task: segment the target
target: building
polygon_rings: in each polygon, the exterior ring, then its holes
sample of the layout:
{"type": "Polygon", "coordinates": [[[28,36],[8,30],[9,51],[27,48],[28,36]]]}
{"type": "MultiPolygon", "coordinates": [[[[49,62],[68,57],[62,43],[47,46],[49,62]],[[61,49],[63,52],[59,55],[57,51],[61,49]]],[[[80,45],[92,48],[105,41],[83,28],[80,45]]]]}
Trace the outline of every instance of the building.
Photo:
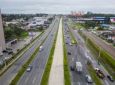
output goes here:
{"type": "Polygon", "coordinates": [[[115,23],[115,17],[110,17],[110,19],[111,23],[115,23]]]}
{"type": "Polygon", "coordinates": [[[110,18],[104,17],[93,17],[93,21],[95,21],[100,24],[109,24],[110,22],[110,18]]]}
{"type": "Polygon", "coordinates": [[[5,48],[5,43],[4,32],[3,27],[1,14],[1,9],[0,11],[0,54],[1,56],[2,52],[5,48]]]}

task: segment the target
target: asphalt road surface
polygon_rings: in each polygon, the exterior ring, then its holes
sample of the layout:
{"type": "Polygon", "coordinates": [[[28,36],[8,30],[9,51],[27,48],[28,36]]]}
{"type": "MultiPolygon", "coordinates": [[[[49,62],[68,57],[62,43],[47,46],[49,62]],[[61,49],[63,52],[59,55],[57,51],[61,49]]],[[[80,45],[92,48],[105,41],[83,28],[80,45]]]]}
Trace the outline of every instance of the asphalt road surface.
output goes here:
{"type": "Polygon", "coordinates": [[[18,83],[18,85],[40,85],[41,79],[42,79],[42,75],[44,71],[45,67],[46,64],[50,53],[51,47],[52,47],[55,36],[58,29],[59,21],[59,19],[58,19],[53,26],[53,28],[51,32],[48,36],[46,40],[45,41],[42,46],[43,46],[43,50],[42,51],[37,53],[36,58],[34,59],[30,65],[32,65],[33,68],[32,69],[30,72],[25,72],[23,76],[21,78],[18,83]]]}
{"type": "Polygon", "coordinates": [[[85,77],[86,74],[89,74],[87,70],[85,61],[86,59],[84,53],[85,53],[83,49],[80,48],[79,44],[77,45],[72,45],[72,46],[68,43],[71,43],[71,38],[67,24],[64,24],[64,31],[65,41],[67,44],[66,43],[67,48],[67,52],[71,52],[71,55],[68,55],[69,66],[74,66],[75,69],[75,63],[76,61],[80,61],[82,63],[83,67],[83,72],[81,73],[76,72],[78,71],[70,71],[71,75],[71,77],[72,85],[90,85],[92,84],[88,84],[85,77]]]}
{"type": "MultiPolygon", "coordinates": [[[[109,74],[103,66],[98,64],[97,60],[95,60],[93,56],[87,48],[85,43],[83,39],[82,39],[78,33],[78,31],[76,30],[71,29],[72,32],[77,41],[80,45],[80,48],[83,49],[82,54],[83,52],[85,56],[83,57],[86,57],[86,54],[89,56],[94,68],[96,68],[96,67],[103,71],[104,75],[107,76],[109,74]]],[[[99,79],[102,81],[103,85],[115,85],[115,82],[111,82],[111,81],[107,79],[107,77],[104,78],[106,79],[101,80],[103,79],[99,79]]],[[[87,58],[86,59],[87,61],[87,58]]]]}
{"type": "Polygon", "coordinates": [[[37,47],[38,46],[40,45],[43,40],[47,37],[48,33],[52,30],[52,26],[54,25],[57,20],[56,18],[54,21],[50,26],[44,33],[41,37],[38,37],[40,38],[36,40],[33,46],[24,53],[21,58],[18,59],[5,73],[1,76],[0,77],[0,85],[9,85],[9,84],[11,81],[15,76],[23,64],[28,60],[31,55],[35,50],[37,47]]]}

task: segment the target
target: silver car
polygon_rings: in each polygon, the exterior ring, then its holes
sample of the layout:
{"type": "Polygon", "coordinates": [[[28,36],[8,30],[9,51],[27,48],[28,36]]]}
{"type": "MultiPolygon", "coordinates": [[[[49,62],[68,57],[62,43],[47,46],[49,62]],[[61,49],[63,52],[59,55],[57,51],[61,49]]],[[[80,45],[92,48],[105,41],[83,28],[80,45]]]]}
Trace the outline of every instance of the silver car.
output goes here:
{"type": "Polygon", "coordinates": [[[91,79],[90,75],[86,75],[86,81],[89,83],[93,83],[92,78],[91,79]]]}

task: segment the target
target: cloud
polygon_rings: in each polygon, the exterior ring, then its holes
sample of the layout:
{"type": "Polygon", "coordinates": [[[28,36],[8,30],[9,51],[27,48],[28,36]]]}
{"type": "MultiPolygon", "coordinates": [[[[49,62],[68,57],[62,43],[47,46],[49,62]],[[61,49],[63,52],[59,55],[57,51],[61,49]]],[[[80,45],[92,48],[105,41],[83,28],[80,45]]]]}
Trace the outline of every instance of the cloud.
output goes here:
{"type": "Polygon", "coordinates": [[[31,11],[38,12],[39,9],[39,12],[57,13],[68,13],[72,10],[80,10],[89,11],[87,10],[91,11],[90,10],[94,12],[109,12],[110,10],[111,14],[113,12],[114,14],[115,7],[114,2],[115,4],[115,0],[0,0],[0,9],[1,7],[3,12],[8,12],[8,10],[11,10],[12,12],[16,12],[14,11],[19,12],[17,11],[21,12],[25,12],[23,11],[24,9],[26,13],[28,10],[28,12],[31,11]]]}

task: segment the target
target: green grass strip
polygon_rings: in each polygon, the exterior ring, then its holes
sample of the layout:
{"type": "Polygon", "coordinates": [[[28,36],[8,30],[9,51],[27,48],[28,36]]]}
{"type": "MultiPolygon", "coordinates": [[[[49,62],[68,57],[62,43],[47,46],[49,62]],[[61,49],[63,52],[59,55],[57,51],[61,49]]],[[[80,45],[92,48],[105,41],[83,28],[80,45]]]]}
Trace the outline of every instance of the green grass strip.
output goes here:
{"type": "MultiPolygon", "coordinates": [[[[67,85],[71,85],[70,73],[68,63],[67,56],[68,58],[67,53],[67,51],[65,43],[64,34],[63,35],[63,46],[64,58],[63,62],[64,64],[64,84],[67,85]]],[[[63,30],[63,32],[64,32],[64,31],[63,30]]]]}
{"type": "Polygon", "coordinates": [[[93,67],[91,66],[93,65],[87,65],[87,68],[92,78],[95,83],[95,85],[103,85],[98,76],[97,76],[95,71],[93,67]]]}
{"type": "MultiPolygon", "coordinates": [[[[102,49],[101,49],[100,53],[100,57],[98,57],[99,51],[100,49],[98,48],[100,47],[95,44],[94,43],[91,39],[88,38],[87,41],[87,45],[88,47],[94,55],[95,56],[95,60],[96,58],[106,69],[111,75],[111,77],[112,75],[115,80],[115,61],[109,53],[102,49]]],[[[78,33],[84,38],[85,42],[86,40],[86,36],[81,32],[78,33]]]]}
{"type": "Polygon", "coordinates": [[[51,68],[53,60],[54,51],[57,37],[58,31],[55,36],[55,38],[51,49],[47,63],[43,74],[42,79],[40,83],[40,85],[48,85],[48,82],[51,68]]]}
{"type": "Polygon", "coordinates": [[[71,43],[73,44],[77,44],[77,42],[69,26],[68,24],[68,28],[71,36],[71,43]]]}

